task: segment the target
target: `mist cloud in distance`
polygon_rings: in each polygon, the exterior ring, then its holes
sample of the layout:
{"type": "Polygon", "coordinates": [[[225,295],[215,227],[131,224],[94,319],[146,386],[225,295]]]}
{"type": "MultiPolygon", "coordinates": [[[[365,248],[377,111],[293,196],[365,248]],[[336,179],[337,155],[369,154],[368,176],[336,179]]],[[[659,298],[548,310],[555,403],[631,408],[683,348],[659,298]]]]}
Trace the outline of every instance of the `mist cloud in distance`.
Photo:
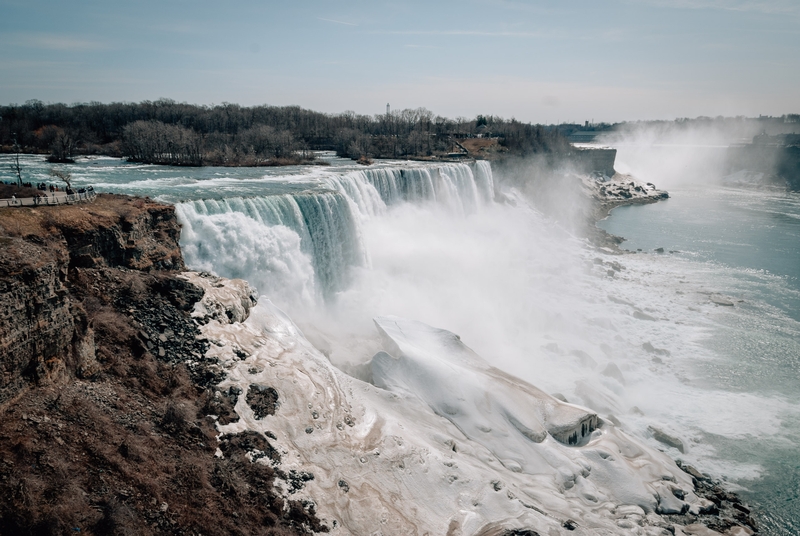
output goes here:
{"type": "Polygon", "coordinates": [[[727,149],[732,145],[750,143],[759,130],[757,124],[751,121],[738,121],[733,118],[703,121],[643,123],[630,123],[618,130],[600,137],[597,142],[617,148],[616,170],[621,173],[630,174],[641,180],[654,183],[660,189],[698,185],[704,186],[721,184],[725,176],[730,173],[727,149]]]}

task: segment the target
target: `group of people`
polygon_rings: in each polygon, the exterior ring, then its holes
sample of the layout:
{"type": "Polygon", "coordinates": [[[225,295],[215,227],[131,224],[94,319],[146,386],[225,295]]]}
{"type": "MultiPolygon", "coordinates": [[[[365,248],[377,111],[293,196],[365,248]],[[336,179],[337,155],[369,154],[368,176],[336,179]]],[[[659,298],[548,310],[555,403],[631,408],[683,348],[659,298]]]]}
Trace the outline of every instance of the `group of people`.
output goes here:
{"type": "MultiPolygon", "coordinates": [[[[80,188],[76,191],[69,186],[61,189],[57,186],[51,185],[44,183],[38,183],[35,187],[44,193],[38,194],[32,198],[34,205],[49,204],[58,204],[62,202],[54,195],[58,192],[64,192],[69,196],[82,194],[86,197],[80,197],[77,199],[89,199],[95,194],[92,185],[85,188],[80,188]],[[52,203],[47,193],[49,189],[53,198],[52,203]]],[[[11,206],[20,205],[20,200],[17,199],[16,194],[12,194],[10,199],[6,200],[6,205],[11,206]]],[[[66,202],[74,201],[74,198],[67,198],[66,202]]],[[[22,186],[33,187],[29,182],[22,186]]]]}
{"type": "Polygon", "coordinates": [[[37,184],[37,189],[43,191],[48,191],[52,193],[60,191],[58,186],[42,182],[37,184]]]}
{"type": "Polygon", "coordinates": [[[48,190],[52,193],[63,191],[69,195],[77,194],[89,193],[93,192],[93,187],[81,188],[76,191],[72,189],[69,185],[65,188],[61,189],[56,185],[49,185],[45,183],[37,183],[37,189],[47,192],[48,190]]]}

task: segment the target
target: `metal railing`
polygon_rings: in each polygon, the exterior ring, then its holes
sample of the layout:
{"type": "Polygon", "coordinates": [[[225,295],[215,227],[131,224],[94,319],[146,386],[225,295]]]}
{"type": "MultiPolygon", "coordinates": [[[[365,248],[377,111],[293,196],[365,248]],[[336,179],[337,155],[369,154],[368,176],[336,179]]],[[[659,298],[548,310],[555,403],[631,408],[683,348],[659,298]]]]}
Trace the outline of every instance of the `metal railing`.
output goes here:
{"type": "Polygon", "coordinates": [[[46,206],[70,204],[81,202],[92,202],[96,197],[94,190],[87,190],[83,192],[77,192],[70,194],[63,192],[42,193],[41,195],[34,197],[18,198],[14,197],[6,199],[0,199],[0,208],[7,207],[18,207],[27,206],[31,207],[40,206],[46,206]]]}

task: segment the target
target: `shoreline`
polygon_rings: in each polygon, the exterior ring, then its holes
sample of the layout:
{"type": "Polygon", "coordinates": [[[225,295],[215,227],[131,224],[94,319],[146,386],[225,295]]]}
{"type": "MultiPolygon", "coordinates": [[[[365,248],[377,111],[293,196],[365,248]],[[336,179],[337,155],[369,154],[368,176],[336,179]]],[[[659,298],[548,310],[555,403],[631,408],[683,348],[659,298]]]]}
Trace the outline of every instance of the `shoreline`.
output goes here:
{"type": "MultiPolygon", "coordinates": [[[[695,495],[716,505],[704,513],[690,512],[667,516],[671,521],[688,520],[687,528],[698,523],[721,534],[742,535],[759,534],[757,523],[751,514],[751,508],[741,500],[738,494],[725,488],[725,483],[706,474],[689,464],[684,464],[680,458],[675,458],[675,464],[692,477],[695,488],[695,495]]],[[[610,254],[619,255],[631,255],[637,252],[622,249],[620,245],[627,238],[612,234],[597,226],[599,222],[609,217],[614,209],[623,206],[652,204],[670,198],[660,195],[618,200],[602,199],[595,195],[589,196],[593,204],[589,224],[589,241],[593,246],[610,254]]],[[[692,531],[688,534],[703,534],[703,532],[692,531]]],[[[666,195],[666,191],[655,190],[666,195]]]]}

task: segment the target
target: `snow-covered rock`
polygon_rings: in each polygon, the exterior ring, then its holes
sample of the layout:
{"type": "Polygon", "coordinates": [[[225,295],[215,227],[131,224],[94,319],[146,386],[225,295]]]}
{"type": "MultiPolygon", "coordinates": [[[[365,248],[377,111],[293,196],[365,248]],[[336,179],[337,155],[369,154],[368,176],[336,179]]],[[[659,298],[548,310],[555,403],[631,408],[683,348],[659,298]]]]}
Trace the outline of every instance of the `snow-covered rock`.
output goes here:
{"type": "Polygon", "coordinates": [[[589,195],[603,203],[615,204],[633,202],[651,202],[670,197],[667,192],[659,190],[651,183],[641,181],[629,175],[617,173],[612,177],[600,177],[582,176],[582,182],[589,195]]]}
{"type": "MultiPolygon", "coordinates": [[[[699,501],[693,492],[692,479],[664,454],[648,448],[609,423],[600,421],[593,411],[559,401],[531,385],[488,365],[453,333],[394,316],[376,319],[384,347],[371,361],[375,386],[343,374],[309,343],[293,321],[263,296],[245,321],[231,321],[228,314],[204,315],[203,335],[213,342],[206,356],[218,358],[228,375],[218,388],[247,393],[252,385],[276,390],[275,414],[257,414],[240,395],[234,408],[240,420],[218,427],[221,435],[250,431],[262,434],[280,454],[280,461],[254,455],[255,463],[276,463],[287,477],[282,493],[310,501],[334,534],[504,534],[507,530],[528,529],[543,535],[574,534],[661,534],[665,523],[657,511],[686,510],[699,501]]],[[[249,288],[222,280],[204,287],[209,305],[249,299],[249,288]]]]}
{"type": "Polygon", "coordinates": [[[225,323],[242,322],[249,316],[250,310],[257,302],[257,295],[247,282],[241,279],[229,280],[208,273],[184,272],[178,276],[196,285],[204,290],[204,297],[196,303],[191,316],[204,325],[211,320],[217,320],[225,323]]]}

